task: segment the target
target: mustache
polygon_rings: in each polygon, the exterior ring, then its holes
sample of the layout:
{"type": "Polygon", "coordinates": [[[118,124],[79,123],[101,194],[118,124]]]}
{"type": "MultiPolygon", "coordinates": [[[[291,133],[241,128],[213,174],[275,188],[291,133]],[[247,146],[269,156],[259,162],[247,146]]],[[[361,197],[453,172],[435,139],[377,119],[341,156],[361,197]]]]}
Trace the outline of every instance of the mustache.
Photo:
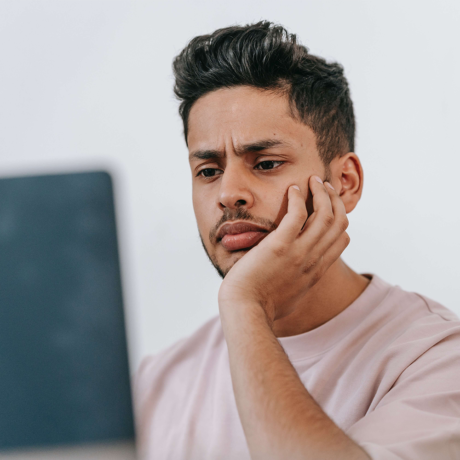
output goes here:
{"type": "Polygon", "coordinates": [[[222,216],[216,224],[210,231],[209,235],[209,239],[213,244],[217,244],[216,237],[217,233],[219,229],[224,223],[238,220],[249,221],[255,224],[257,224],[265,228],[269,231],[273,231],[277,228],[277,224],[269,219],[255,217],[249,212],[245,209],[240,207],[235,210],[232,210],[226,207],[222,216]]]}

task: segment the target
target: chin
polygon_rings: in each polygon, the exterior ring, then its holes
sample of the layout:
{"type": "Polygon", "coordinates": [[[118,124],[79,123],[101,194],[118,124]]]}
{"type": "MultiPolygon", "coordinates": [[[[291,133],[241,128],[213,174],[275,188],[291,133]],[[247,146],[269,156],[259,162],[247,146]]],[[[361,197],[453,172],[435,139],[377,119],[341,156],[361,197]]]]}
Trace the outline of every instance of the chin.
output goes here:
{"type": "Polygon", "coordinates": [[[235,250],[237,251],[232,251],[229,255],[228,259],[231,264],[233,265],[236,261],[240,259],[248,252],[249,252],[250,248],[244,248],[246,249],[235,250]]]}
{"type": "Polygon", "coordinates": [[[225,262],[221,264],[219,264],[219,268],[221,277],[224,278],[226,275],[230,270],[236,263],[239,260],[250,250],[248,249],[240,249],[242,250],[233,251],[227,255],[225,262]]]}

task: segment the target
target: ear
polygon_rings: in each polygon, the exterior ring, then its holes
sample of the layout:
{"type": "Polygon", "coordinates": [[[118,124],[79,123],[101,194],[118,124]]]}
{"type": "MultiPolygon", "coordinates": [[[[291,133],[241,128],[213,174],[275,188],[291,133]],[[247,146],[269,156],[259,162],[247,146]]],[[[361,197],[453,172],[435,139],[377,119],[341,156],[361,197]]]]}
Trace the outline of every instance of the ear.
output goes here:
{"type": "Polygon", "coordinates": [[[347,213],[350,213],[356,206],[362,195],[363,183],[363,171],[362,166],[358,157],[354,152],[350,152],[340,157],[336,157],[330,164],[331,178],[331,183],[340,196],[344,204],[347,213]]]}

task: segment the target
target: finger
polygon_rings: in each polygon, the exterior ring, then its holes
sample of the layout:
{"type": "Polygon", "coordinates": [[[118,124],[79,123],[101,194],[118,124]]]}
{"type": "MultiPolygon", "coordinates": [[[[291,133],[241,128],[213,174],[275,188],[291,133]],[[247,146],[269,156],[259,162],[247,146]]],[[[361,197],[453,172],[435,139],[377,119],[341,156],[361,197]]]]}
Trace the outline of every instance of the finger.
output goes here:
{"type": "Polygon", "coordinates": [[[345,207],[340,197],[332,186],[327,181],[325,187],[329,195],[334,217],[334,221],[332,225],[317,243],[314,250],[319,254],[325,253],[346,230],[348,227],[349,222],[347,217],[345,207]]]}
{"type": "Polygon", "coordinates": [[[317,244],[320,238],[330,229],[334,222],[334,215],[330,196],[321,180],[318,176],[312,176],[309,181],[310,189],[313,196],[313,207],[314,211],[308,220],[301,236],[302,240],[311,247],[317,244]]]}
{"type": "Polygon", "coordinates": [[[315,213],[324,212],[332,213],[332,208],[328,192],[327,191],[325,185],[319,176],[312,176],[309,181],[309,185],[313,195],[313,208],[315,213]]]}
{"type": "Polygon", "coordinates": [[[323,266],[325,271],[340,257],[348,245],[350,241],[349,235],[344,231],[335,241],[323,255],[323,266]]]}
{"type": "Polygon", "coordinates": [[[344,204],[342,200],[339,195],[334,188],[329,182],[324,182],[326,190],[328,193],[330,198],[334,216],[345,216],[346,218],[346,212],[344,204]]]}
{"type": "Polygon", "coordinates": [[[312,285],[316,284],[319,280],[330,267],[340,256],[348,245],[350,240],[350,239],[347,233],[343,233],[335,242],[324,254],[317,256],[313,256],[310,258],[309,265],[305,273],[310,272],[310,275],[313,275],[311,279],[312,285]]]}
{"type": "Polygon", "coordinates": [[[299,187],[294,185],[289,187],[288,192],[288,207],[287,212],[280,223],[276,231],[278,235],[278,237],[286,242],[291,242],[298,236],[308,216],[304,197],[300,191],[299,187]]]}

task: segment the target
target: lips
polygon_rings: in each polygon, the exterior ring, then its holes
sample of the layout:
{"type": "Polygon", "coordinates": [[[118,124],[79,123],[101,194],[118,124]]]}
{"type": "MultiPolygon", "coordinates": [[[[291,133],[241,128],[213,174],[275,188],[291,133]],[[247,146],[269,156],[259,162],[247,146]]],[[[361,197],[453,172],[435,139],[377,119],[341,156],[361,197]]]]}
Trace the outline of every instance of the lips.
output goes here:
{"type": "Polygon", "coordinates": [[[225,249],[229,251],[232,251],[249,248],[255,245],[267,235],[268,230],[253,224],[245,222],[232,223],[234,224],[228,223],[223,225],[217,234],[217,242],[220,242],[225,249]]]}

